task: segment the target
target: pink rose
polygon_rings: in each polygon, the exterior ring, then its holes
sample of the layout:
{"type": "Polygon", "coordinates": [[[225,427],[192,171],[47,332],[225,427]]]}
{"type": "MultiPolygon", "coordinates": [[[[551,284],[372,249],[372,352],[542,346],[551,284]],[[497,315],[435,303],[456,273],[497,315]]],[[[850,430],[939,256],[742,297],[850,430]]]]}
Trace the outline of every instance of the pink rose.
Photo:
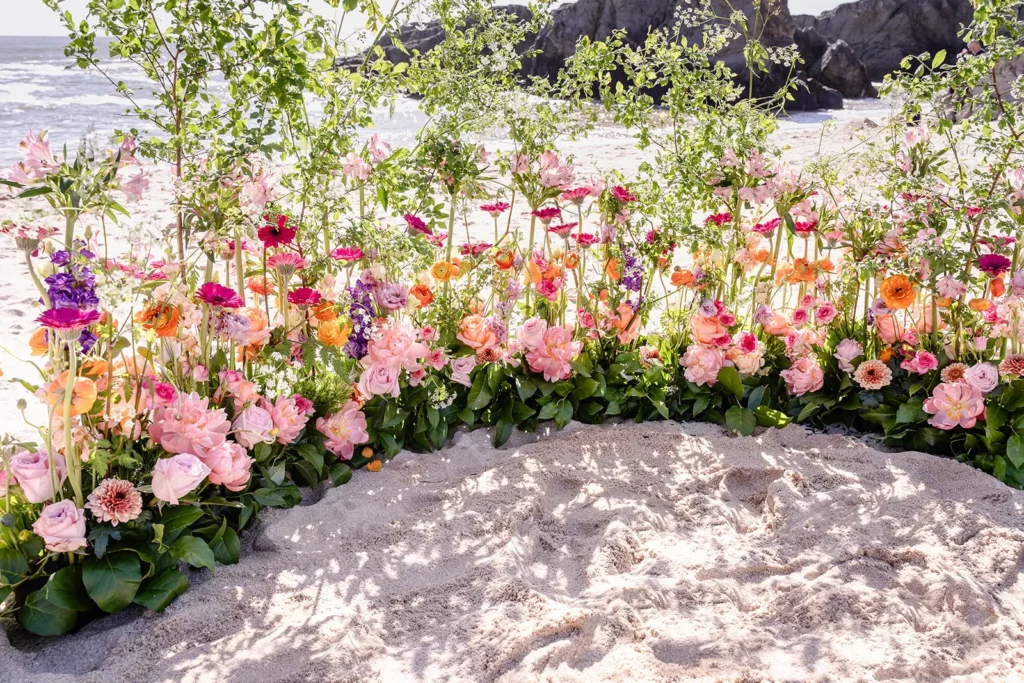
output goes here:
{"type": "Polygon", "coordinates": [[[222,444],[231,427],[223,409],[208,409],[208,399],[193,392],[187,395],[180,395],[175,405],[159,407],[155,410],[153,420],[148,429],[150,438],[171,454],[188,453],[199,455],[206,450],[222,444]]]}
{"type": "Polygon", "coordinates": [[[833,357],[837,359],[839,367],[843,371],[849,373],[854,371],[854,367],[851,362],[863,354],[863,346],[855,340],[847,338],[840,341],[836,348],[836,352],[833,357]]]}
{"type": "Polygon", "coordinates": [[[340,411],[324,418],[319,418],[316,423],[317,428],[326,438],[325,447],[341,459],[348,460],[353,456],[355,445],[366,442],[369,438],[365,416],[355,401],[349,401],[340,411]]]}
{"type": "Polygon", "coordinates": [[[476,360],[474,356],[464,356],[452,360],[451,364],[452,372],[451,380],[467,387],[472,387],[472,382],[470,378],[470,374],[477,364],[476,360]]]}
{"type": "Polygon", "coordinates": [[[400,369],[381,363],[371,365],[363,370],[357,385],[358,393],[368,399],[376,396],[389,395],[397,398],[400,394],[399,377],[400,369]]]}
{"type": "Polygon", "coordinates": [[[698,385],[704,385],[711,387],[716,383],[719,372],[726,362],[723,353],[718,349],[696,344],[691,344],[678,363],[685,368],[684,375],[686,379],[698,385]]]}
{"type": "Polygon", "coordinates": [[[824,379],[824,374],[813,358],[803,357],[796,360],[789,369],[783,370],[780,374],[787,383],[787,387],[791,395],[798,396],[819,390],[823,387],[824,379]]]}
{"type": "Polygon", "coordinates": [[[744,353],[741,348],[736,347],[729,349],[726,353],[726,359],[732,363],[740,373],[751,376],[759,372],[764,365],[763,353],[763,349],[757,349],[751,352],[744,353]]]}
{"type": "Polygon", "coordinates": [[[243,411],[237,416],[232,424],[232,432],[236,441],[248,449],[255,447],[259,443],[272,443],[275,438],[270,432],[276,428],[269,412],[260,406],[252,405],[243,411]]]}
{"type": "Polygon", "coordinates": [[[991,364],[986,362],[977,364],[967,369],[964,373],[964,378],[967,383],[976,388],[983,394],[989,393],[995,389],[999,381],[999,373],[997,368],[991,364]]]}
{"type": "Polygon", "coordinates": [[[33,532],[44,540],[46,549],[55,552],[69,552],[86,547],[86,520],[84,510],[77,508],[73,501],[68,498],[57,503],[51,504],[44,507],[40,516],[32,525],[33,532]]]}
{"type": "Polygon", "coordinates": [[[925,400],[922,410],[934,416],[928,422],[939,429],[950,430],[958,426],[968,429],[974,427],[978,419],[985,411],[984,400],[981,390],[971,384],[955,383],[942,383],[935,387],[932,396],[925,400]]]}
{"type": "Polygon", "coordinates": [[[519,342],[524,346],[527,351],[534,349],[543,343],[544,335],[547,329],[547,322],[537,317],[533,317],[523,322],[518,329],[516,336],[519,342]]]}
{"type": "Polygon", "coordinates": [[[179,505],[179,498],[194,490],[207,476],[211,472],[210,468],[194,455],[187,453],[182,453],[169,458],[158,459],[154,468],[152,476],[152,493],[158,499],[174,505],[179,505]]]}
{"type": "Polygon", "coordinates": [[[199,382],[203,382],[208,381],[209,377],[209,370],[203,365],[200,364],[195,366],[192,370],[192,377],[194,381],[199,382]]]}
{"type": "MultiPolygon", "coordinates": [[[[11,476],[20,487],[27,502],[37,504],[52,500],[55,494],[53,484],[53,477],[50,470],[50,458],[45,449],[31,453],[23,451],[11,456],[8,462],[11,476]]],[[[67,472],[63,455],[54,451],[53,460],[57,476],[58,488],[67,478],[67,472]]]]}
{"type": "Polygon", "coordinates": [[[398,371],[404,369],[412,372],[418,370],[421,366],[419,361],[427,356],[429,352],[428,346],[417,340],[417,334],[408,324],[400,322],[383,331],[381,336],[369,342],[367,354],[361,361],[364,367],[368,368],[374,365],[386,365],[394,368],[398,371]]]}
{"type": "Polygon", "coordinates": [[[227,441],[217,448],[209,450],[203,460],[206,466],[210,468],[209,479],[211,483],[224,486],[229,490],[237,492],[245,488],[250,478],[252,465],[254,461],[247,453],[245,448],[237,443],[227,441]]]}
{"type": "Polygon", "coordinates": [[[815,319],[818,324],[826,325],[831,323],[838,315],[839,312],[837,307],[832,303],[824,303],[815,310],[815,319]]]}

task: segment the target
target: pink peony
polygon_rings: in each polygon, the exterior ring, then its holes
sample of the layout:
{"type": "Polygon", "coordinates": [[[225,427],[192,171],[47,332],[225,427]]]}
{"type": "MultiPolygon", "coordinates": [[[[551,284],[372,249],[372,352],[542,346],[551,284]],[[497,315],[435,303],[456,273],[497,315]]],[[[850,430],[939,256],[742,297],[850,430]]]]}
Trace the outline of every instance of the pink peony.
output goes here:
{"type": "Polygon", "coordinates": [[[357,388],[361,396],[369,399],[375,396],[389,395],[397,398],[400,394],[399,375],[400,369],[381,363],[369,365],[364,369],[357,384],[357,388]]]}
{"type": "Polygon", "coordinates": [[[964,380],[971,386],[976,388],[983,394],[989,393],[995,389],[999,381],[999,372],[996,366],[986,362],[975,365],[967,369],[964,373],[964,380]]]}
{"type": "Polygon", "coordinates": [[[68,498],[59,502],[44,507],[39,517],[32,525],[33,532],[44,540],[46,549],[55,552],[70,552],[86,547],[86,520],[84,510],[77,508],[74,502],[68,498]]]}
{"type": "Polygon", "coordinates": [[[975,426],[977,419],[983,415],[985,408],[982,392],[976,387],[969,384],[959,383],[942,383],[935,387],[932,396],[925,400],[922,410],[934,416],[928,422],[939,429],[950,430],[958,426],[969,429],[975,426]]]}
{"type": "MultiPolygon", "coordinates": [[[[10,457],[8,462],[10,474],[20,487],[27,502],[37,504],[52,500],[55,495],[53,484],[54,478],[51,473],[51,459],[46,450],[40,450],[35,452],[22,451],[10,457]]],[[[67,478],[67,472],[63,455],[54,451],[53,462],[57,476],[58,490],[67,478]]]]}
{"type": "Polygon", "coordinates": [[[543,343],[545,333],[547,330],[547,322],[542,319],[536,317],[532,317],[523,322],[518,329],[516,336],[521,345],[528,350],[533,350],[543,343]]]}
{"type": "Polygon", "coordinates": [[[271,433],[275,426],[270,414],[267,410],[257,405],[251,405],[237,416],[232,424],[232,432],[235,440],[249,450],[260,443],[271,443],[276,439],[271,433]]]}
{"type": "Polygon", "coordinates": [[[836,353],[832,356],[837,359],[840,370],[848,373],[853,372],[854,368],[852,361],[863,354],[863,346],[855,340],[847,338],[840,341],[836,348],[836,353]]]}
{"type": "Polygon", "coordinates": [[[470,378],[470,374],[477,364],[475,356],[464,356],[452,360],[451,364],[452,372],[451,380],[467,387],[472,387],[472,382],[470,378]]]}
{"type": "Polygon", "coordinates": [[[800,396],[809,392],[818,391],[823,387],[824,379],[824,373],[815,360],[809,357],[803,357],[796,360],[789,369],[783,370],[780,374],[787,383],[788,390],[792,396],[800,396]]]}
{"type": "Polygon", "coordinates": [[[679,364],[685,368],[684,375],[687,380],[696,384],[711,387],[716,383],[719,372],[725,363],[723,352],[715,348],[698,344],[691,344],[680,359],[679,364]]]}
{"type": "Polygon", "coordinates": [[[237,443],[226,441],[219,447],[209,450],[203,460],[204,464],[210,469],[209,478],[210,482],[216,485],[222,485],[229,490],[236,492],[244,490],[249,481],[251,474],[251,468],[254,461],[247,453],[245,448],[237,443]]]}
{"type": "Polygon", "coordinates": [[[369,342],[366,356],[361,361],[364,367],[368,368],[375,365],[384,365],[399,371],[403,369],[413,372],[421,367],[420,360],[426,357],[429,353],[428,346],[418,341],[415,331],[405,322],[396,322],[390,327],[384,330],[380,337],[373,339],[369,342]]]}
{"type": "Polygon", "coordinates": [[[350,460],[353,454],[355,445],[366,442],[369,438],[365,416],[355,401],[349,401],[340,411],[326,417],[317,419],[316,427],[327,439],[325,443],[326,448],[343,460],[350,460]]]}
{"type": "MultiPolygon", "coordinates": [[[[169,458],[161,458],[157,461],[152,474],[152,493],[157,499],[175,505],[179,505],[179,498],[194,490],[207,476],[212,470],[198,457],[190,453],[182,453],[169,458]]],[[[224,444],[223,439],[217,446],[224,444]]]]}
{"type": "Polygon", "coordinates": [[[148,431],[150,438],[170,453],[177,454],[189,453],[195,455],[202,455],[207,449],[221,445],[231,428],[223,409],[208,409],[208,400],[194,392],[187,395],[180,395],[176,405],[160,407],[156,409],[148,431]]]}
{"type": "Polygon", "coordinates": [[[300,408],[295,396],[289,397],[280,396],[273,404],[266,400],[262,404],[263,408],[269,412],[274,426],[270,436],[275,436],[278,443],[284,445],[292,443],[300,435],[310,416],[304,410],[300,408]]]}
{"type": "Polygon", "coordinates": [[[581,351],[583,346],[582,342],[573,341],[573,330],[568,327],[551,327],[545,331],[542,342],[533,349],[528,352],[526,358],[530,367],[535,372],[542,373],[546,381],[558,381],[568,378],[572,370],[571,364],[576,355],[581,351]]]}

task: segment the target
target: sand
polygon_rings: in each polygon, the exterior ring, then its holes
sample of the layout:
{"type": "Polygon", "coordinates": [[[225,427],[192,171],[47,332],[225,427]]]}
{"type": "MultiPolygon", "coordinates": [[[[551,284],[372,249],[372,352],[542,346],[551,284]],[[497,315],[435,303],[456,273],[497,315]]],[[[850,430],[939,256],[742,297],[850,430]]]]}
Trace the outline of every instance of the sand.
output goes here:
{"type": "Polygon", "coordinates": [[[521,434],[504,451],[491,448],[485,432],[461,433],[449,449],[432,455],[401,454],[379,473],[359,472],[347,486],[310,493],[304,506],[268,514],[247,539],[241,564],[194,576],[191,590],[159,616],[134,607],[57,641],[16,634],[0,645],[0,681],[74,681],[651,681],[1024,680],[1024,495],[963,464],[918,453],[883,454],[847,437],[810,434],[798,426],[738,439],[711,425],[658,423],[570,428],[537,442],[521,434]]]}

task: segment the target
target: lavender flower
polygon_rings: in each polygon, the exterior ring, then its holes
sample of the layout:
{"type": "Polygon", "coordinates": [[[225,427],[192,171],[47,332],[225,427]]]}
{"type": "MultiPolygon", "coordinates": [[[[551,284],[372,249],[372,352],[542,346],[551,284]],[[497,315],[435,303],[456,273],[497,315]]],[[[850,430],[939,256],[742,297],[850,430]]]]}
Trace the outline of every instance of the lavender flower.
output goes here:
{"type": "Polygon", "coordinates": [[[405,308],[408,303],[408,293],[405,287],[399,283],[385,284],[376,291],[376,301],[380,306],[389,311],[395,311],[405,308]]]}
{"type": "Polygon", "coordinates": [[[623,275],[621,281],[624,288],[628,291],[640,292],[642,283],[642,267],[634,251],[627,247],[623,249],[624,260],[623,275]]]}

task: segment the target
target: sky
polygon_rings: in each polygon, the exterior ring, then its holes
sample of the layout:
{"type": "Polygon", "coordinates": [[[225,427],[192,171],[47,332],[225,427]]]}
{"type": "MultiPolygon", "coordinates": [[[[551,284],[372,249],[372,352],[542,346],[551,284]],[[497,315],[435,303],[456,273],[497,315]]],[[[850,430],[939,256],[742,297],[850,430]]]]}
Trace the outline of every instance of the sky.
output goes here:
{"type": "MultiPolygon", "coordinates": [[[[39,0],[4,0],[17,6],[5,8],[3,15],[3,26],[0,26],[0,35],[15,36],[62,36],[66,35],[57,16],[39,0]]],[[[790,11],[794,14],[818,14],[839,4],[839,0],[789,0],[790,11]]],[[[66,0],[63,4],[64,8],[71,11],[73,17],[81,16],[87,0],[66,0]]]]}

